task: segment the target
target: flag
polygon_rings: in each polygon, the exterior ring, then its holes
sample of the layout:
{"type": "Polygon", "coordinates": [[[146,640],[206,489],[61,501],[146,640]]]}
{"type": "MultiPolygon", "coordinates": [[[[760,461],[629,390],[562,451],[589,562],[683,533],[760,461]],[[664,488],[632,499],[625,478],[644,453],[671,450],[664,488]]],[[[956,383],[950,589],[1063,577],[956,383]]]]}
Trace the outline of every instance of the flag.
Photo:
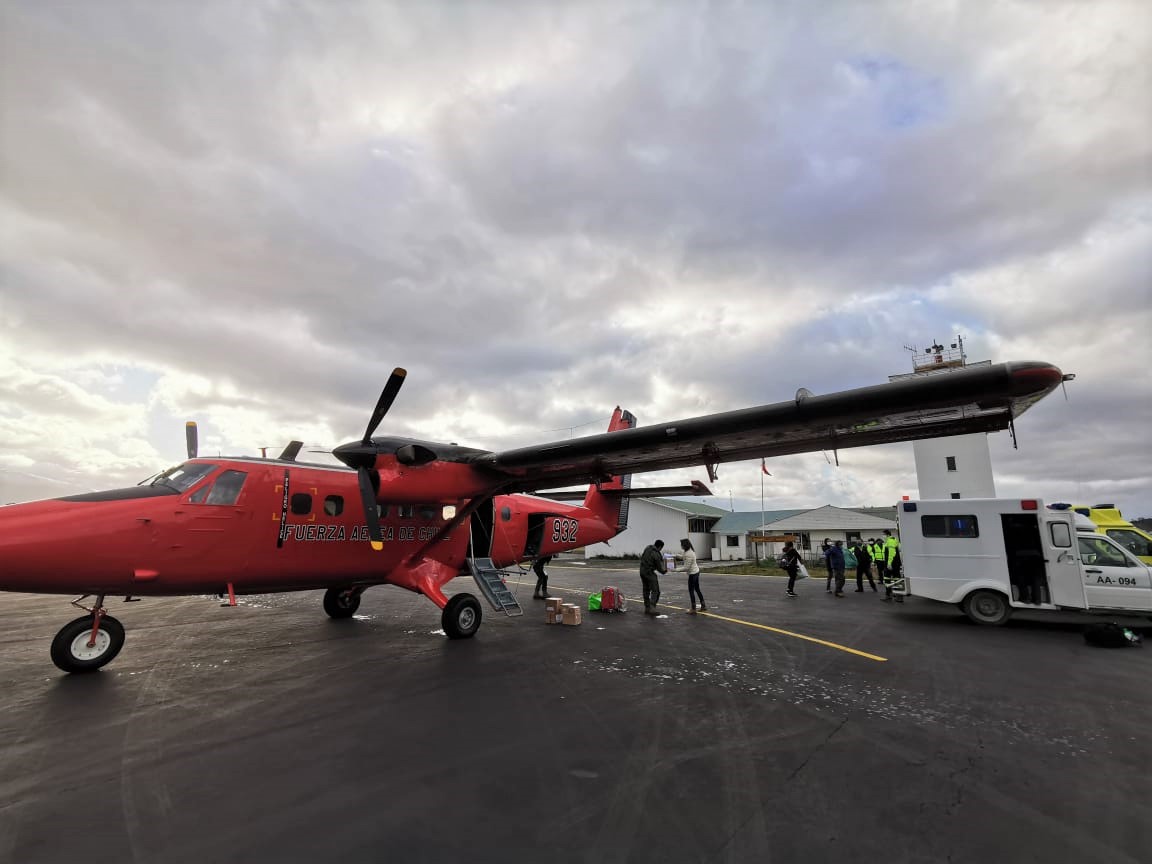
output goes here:
{"type": "Polygon", "coordinates": [[[772,476],[766,467],[766,462],[762,457],[762,471],[765,475],[772,476]]]}

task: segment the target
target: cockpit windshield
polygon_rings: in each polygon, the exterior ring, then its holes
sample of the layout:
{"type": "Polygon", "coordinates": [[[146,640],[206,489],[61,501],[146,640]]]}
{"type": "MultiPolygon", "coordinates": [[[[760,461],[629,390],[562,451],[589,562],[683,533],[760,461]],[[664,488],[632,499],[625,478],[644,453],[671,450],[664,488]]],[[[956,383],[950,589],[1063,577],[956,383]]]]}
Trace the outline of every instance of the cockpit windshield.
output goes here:
{"type": "Polygon", "coordinates": [[[150,485],[162,485],[167,486],[180,492],[184,492],[219,466],[215,464],[205,463],[185,463],[167,470],[154,479],[150,485]]]}

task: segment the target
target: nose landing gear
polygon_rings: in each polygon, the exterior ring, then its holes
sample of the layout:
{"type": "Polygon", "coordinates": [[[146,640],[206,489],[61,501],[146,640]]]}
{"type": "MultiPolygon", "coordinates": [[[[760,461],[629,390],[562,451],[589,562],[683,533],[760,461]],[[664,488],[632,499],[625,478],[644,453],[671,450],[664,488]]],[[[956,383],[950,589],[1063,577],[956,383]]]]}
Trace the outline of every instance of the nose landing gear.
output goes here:
{"type": "Polygon", "coordinates": [[[115,658],[123,646],[125,639],[125,631],[119,621],[105,613],[103,607],[103,595],[99,595],[93,607],[89,609],[76,600],[72,604],[90,613],[66,624],[56,635],[52,643],[50,653],[54,664],[63,671],[70,673],[92,672],[100,668],[115,658]]]}

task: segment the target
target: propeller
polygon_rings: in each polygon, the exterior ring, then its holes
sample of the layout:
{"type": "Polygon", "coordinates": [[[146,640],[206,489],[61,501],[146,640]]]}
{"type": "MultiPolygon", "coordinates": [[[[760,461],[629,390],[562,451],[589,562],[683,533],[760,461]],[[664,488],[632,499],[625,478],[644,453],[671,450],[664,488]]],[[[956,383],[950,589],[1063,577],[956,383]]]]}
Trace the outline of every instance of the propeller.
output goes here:
{"type": "Polygon", "coordinates": [[[393,371],[381,394],[367,426],[362,442],[366,446],[371,444],[371,438],[385,415],[390,408],[406,378],[406,370],[397,366],[393,371]]]}
{"type": "Polygon", "coordinates": [[[358,482],[369,538],[373,549],[380,552],[383,548],[382,535],[376,501],[376,491],[373,487],[370,469],[375,460],[375,450],[372,444],[372,436],[395,399],[406,378],[406,370],[397,366],[393,371],[381,394],[367,426],[359,447],[355,445],[344,445],[333,452],[336,456],[357,469],[358,482]]]}
{"type": "Polygon", "coordinates": [[[192,460],[198,456],[198,438],[197,425],[195,421],[186,421],[186,428],[187,457],[192,460]]]}

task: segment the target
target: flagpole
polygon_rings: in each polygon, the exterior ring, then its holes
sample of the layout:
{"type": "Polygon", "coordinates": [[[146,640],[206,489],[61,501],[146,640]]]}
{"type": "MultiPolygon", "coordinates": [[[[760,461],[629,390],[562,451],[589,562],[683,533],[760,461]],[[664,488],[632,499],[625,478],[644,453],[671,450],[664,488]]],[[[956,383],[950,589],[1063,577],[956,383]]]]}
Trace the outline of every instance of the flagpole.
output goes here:
{"type": "MultiPolygon", "coordinates": [[[[765,510],[764,503],[764,481],[765,471],[763,459],[762,460],[761,485],[761,517],[762,515],[760,534],[764,533],[765,510]]],[[[758,553],[758,558],[760,557],[758,553]]]]}

